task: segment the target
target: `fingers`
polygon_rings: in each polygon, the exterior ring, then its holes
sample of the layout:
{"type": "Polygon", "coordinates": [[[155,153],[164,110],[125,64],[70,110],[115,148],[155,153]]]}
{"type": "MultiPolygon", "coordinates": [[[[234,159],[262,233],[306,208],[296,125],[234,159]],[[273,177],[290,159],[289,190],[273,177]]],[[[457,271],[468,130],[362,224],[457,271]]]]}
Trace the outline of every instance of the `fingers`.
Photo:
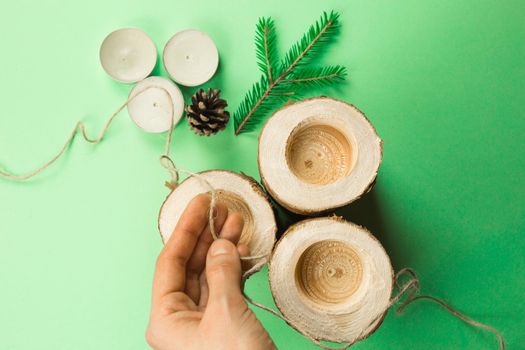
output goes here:
{"type": "Polygon", "coordinates": [[[226,239],[230,241],[236,245],[238,243],[243,229],[244,223],[242,215],[236,212],[231,212],[228,216],[220,232],[219,237],[226,239]]]}
{"type": "Polygon", "coordinates": [[[246,245],[242,245],[238,248],[236,246],[240,238],[243,229],[244,223],[241,215],[237,213],[231,213],[226,220],[222,228],[220,235],[221,239],[213,242],[208,253],[206,264],[206,276],[205,283],[201,284],[202,295],[199,304],[200,307],[215,303],[218,305],[227,305],[231,302],[237,300],[242,300],[240,288],[241,272],[241,265],[239,257],[239,249],[244,253],[247,249],[246,245]]]}
{"type": "MultiPolygon", "coordinates": [[[[234,244],[237,244],[240,238],[242,231],[244,223],[242,216],[238,213],[234,212],[229,214],[219,234],[219,238],[223,238],[228,240],[234,244]]],[[[199,286],[200,292],[200,299],[198,299],[198,304],[201,308],[207,306],[209,292],[208,291],[208,285],[205,278],[200,280],[199,286]]]]}
{"type": "Polygon", "coordinates": [[[198,305],[199,309],[203,310],[206,306],[208,301],[209,291],[208,285],[205,273],[202,273],[199,279],[200,283],[200,297],[198,305]]]}
{"type": "Polygon", "coordinates": [[[210,199],[208,195],[199,195],[190,202],[180,218],[174,231],[167,243],[165,245],[157,260],[153,286],[153,305],[159,304],[160,298],[170,293],[184,290],[186,278],[186,265],[190,257],[201,234],[205,228],[208,222],[208,214],[210,199]]]}
{"type": "MultiPolygon", "coordinates": [[[[201,292],[200,284],[199,280],[205,266],[206,256],[210,246],[213,241],[209,224],[208,224],[200,236],[192,255],[187,263],[186,274],[186,282],[185,291],[192,300],[197,304],[199,300],[201,292]]],[[[221,230],[228,216],[228,209],[223,203],[218,203],[215,208],[215,218],[214,220],[215,232],[219,233],[221,230]]]]}
{"type": "Polygon", "coordinates": [[[243,300],[240,289],[241,273],[241,264],[236,246],[228,240],[224,239],[218,239],[212,243],[207,257],[206,266],[206,276],[208,287],[208,308],[218,307],[227,309],[231,306],[243,300]]]}
{"type": "Polygon", "coordinates": [[[240,256],[243,257],[249,256],[250,252],[249,247],[245,244],[239,244],[237,248],[240,256]]]}

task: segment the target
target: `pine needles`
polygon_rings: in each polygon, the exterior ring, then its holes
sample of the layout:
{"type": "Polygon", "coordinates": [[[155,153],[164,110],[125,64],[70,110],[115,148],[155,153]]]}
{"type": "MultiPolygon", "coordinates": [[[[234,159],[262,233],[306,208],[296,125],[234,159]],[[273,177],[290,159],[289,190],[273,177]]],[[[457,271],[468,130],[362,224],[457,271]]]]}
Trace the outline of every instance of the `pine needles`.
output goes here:
{"type": "Polygon", "coordinates": [[[278,72],[279,64],[276,40],[276,34],[273,19],[269,18],[261,18],[256,28],[256,36],[255,40],[256,46],[256,54],[259,67],[263,73],[268,78],[269,82],[273,82],[273,78],[277,76],[280,72],[278,72]]]}
{"type": "Polygon", "coordinates": [[[263,75],[260,80],[253,85],[246,95],[233,116],[236,136],[241,132],[254,130],[261,120],[270,112],[280,106],[285,100],[298,96],[301,90],[307,87],[313,87],[328,86],[343,80],[346,75],[346,70],[344,66],[309,67],[315,58],[333,39],[338,32],[339,22],[339,14],[333,11],[329,13],[324,12],[320,19],[313,24],[298,42],[292,46],[281,61],[279,61],[277,46],[277,40],[274,22],[271,18],[261,18],[257,24],[255,38],[257,63],[263,75]]]}

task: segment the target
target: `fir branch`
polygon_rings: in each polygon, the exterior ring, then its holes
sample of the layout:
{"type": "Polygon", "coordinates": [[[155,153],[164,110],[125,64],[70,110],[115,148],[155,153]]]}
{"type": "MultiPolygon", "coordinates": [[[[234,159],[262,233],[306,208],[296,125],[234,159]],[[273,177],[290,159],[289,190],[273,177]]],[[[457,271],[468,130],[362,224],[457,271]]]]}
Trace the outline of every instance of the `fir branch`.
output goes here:
{"type": "Polygon", "coordinates": [[[298,69],[292,73],[285,79],[284,78],[283,83],[294,84],[294,89],[297,89],[297,85],[312,86],[324,86],[333,84],[334,82],[344,80],[347,73],[346,68],[339,65],[334,66],[309,68],[298,69]]]}
{"type": "Polygon", "coordinates": [[[293,91],[287,91],[289,92],[275,93],[271,93],[268,95],[275,96],[287,96],[294,95],[297,93],[293,91]]]}
{"type": "Polygon", "coordinates": [[[275,32],[273,20],[262,18],[257,25],[256,36],[256,43],[258,64],[265,75],[249,91],[233,116],[236,136],[242,131],[251,131],[261,119],[288,95],[295,93],[295,89],[310,84],[328,85],[342,79],[345,72],[339,66],[323,68],[332,70],[318,79],[306,73],[322,72],[322,69],[310,70],[303,69],[302,73],[293,70],[307,63],[328,44],[337,32],[339,15],[332,11],[329,15],[325,11],[321,18],[312,25],[299,41],[292,46],[281,63],[277,76],[275,71],[276,49],[275,32]],[[288,80],[288,85],[283,83],[288,80]]]}
{"type": "Polygon", "coordinates": [[[299,41],[292,46],[286,55],[282,63],[282,66],[287,68],[284,74],[290,73],[296,66],[309,63],[324,46],[324,45],[330,42],[338,32],[339,26],[339,14],[333,11],[329,13],[324,12],[321,18],[312,25],[299,41]]]}
{"type": "Polygon", "coordinates": [[[255,44],[256,42],[256,56],[258,60],[258,64],[263,74],[265,74],[270,83],[273,82],[273,78],[278,75],[279,62],[277,50],[277,45],[275,27],[273,19],[271,18],[261,18],[258,23],[256,29],[255,44]]]}
{"type": "Polygon", "coordinates": [[[280,106],[280,105],[286,98],[287,91],[281,91],[281,88],[272,85],[266,76],[262,76],[260,81],[254,84],[248,92],[235,113],[234,116],[235,127],[239,130],[249,131],[253,131],[257,125],[259,120],[264,117],[267,113],[280,106]],[[250,115],[252,118],[241,118],[245,115],[250,115]]]}

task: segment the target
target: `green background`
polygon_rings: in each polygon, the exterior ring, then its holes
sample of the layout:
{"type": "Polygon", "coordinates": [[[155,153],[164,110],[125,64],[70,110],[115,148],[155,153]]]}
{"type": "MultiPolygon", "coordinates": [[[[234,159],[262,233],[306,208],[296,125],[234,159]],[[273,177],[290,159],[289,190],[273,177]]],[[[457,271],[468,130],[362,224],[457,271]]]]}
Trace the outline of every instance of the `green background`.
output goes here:
{"type": "MultiPolygon", "coordinates": [[[[206,85],[221,88],[233,111],[249,87],[260,75],[255,62],[253,35],[258,16],[273,16],[277,24],[280,50],[284,52],[324,10],[336,9],[341,12],[342,33],[318,63],[343,64],[349,68],[348,81],[338,87],[309,93],[330,95],[354,103],[367,114],[384,140],[384,159],[375,189],[359,202],[339,212],[372,230],[384,244],[396,269],[412,266],[421,276],[423,291],[443,298],[475,319],[501,329],[510,349],[525,349],[525,209],[525,115],[525,3],[521,1],[445,0],[259,1],[129,1],[5,1],[0,5],[1,68],[0,166],[19,173],[32,169],[55,153],[79,118],[86,121],[89,133],[98,133],[109,114],[124,101],[131,87],[111,81],[98,62],[98,47],[108,32],[124,26],[138,26],[150,34],[160,50],[174,32],[193,26],[209,33],[221,51],[219,73],[206,85]]],[[[26,183],[13,183],[0,179],[0,349],[146,349],[144,333],[148,317],[151,281],[155,258],[161,248],[156,222],[158,210],[168,191],[163,185],[167,177],[158,162],[166,135],[145,134],[122,112],[102,144],[93,147],[77,139],[64,158],[39,177],[26,183]]],[[[431,303],[420,302],[398,317],[391,311],[380,329],[355,349],[496,349],[495,337],[462,323],[431,303]]],[[[216,137],[204,138],[192,134],[184,121],[177,126],[173,140],[174,159],[180,167],[196,171],[219,168],[242,171],[257,178],[257,131],[233,137],[233,125],[216,137]]],[[[280,349],[312,349],[316,348],[273,316],[255,310],[280,349]]],[[[265,304],[272,304],[265,271],[249,280],[248,293],[265,304]]],[[[186,99],[195,90],[183,88],[186,99]]],[[[166,75],[159,66],[154,74],[166,75]]],[[[280,215],[282,221],[297,219],[280,215]]]]}

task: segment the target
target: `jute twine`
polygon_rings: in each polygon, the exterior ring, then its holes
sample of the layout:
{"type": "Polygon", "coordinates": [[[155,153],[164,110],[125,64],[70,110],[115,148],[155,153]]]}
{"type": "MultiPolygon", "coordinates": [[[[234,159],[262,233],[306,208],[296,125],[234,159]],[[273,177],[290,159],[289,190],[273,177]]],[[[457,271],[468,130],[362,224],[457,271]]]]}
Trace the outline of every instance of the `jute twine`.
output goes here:
{"type": "MultiPolygon", "coordinates": [[[[98,137],[92,138],[87,135],[85,125],[82,121],[78,121],[63,146],[52,158],[37,168],[25,174],[17,175],[0,169],[0,176],[13,181],[26,181],[38,175],[55,163],[65,152],[72,143],[76,135],[80,132],[85,141],[92,144],[98,144],[103,141],[112,123],[119,113],[134,99],[150,89],[159,89],[168,97],[170,109],[171,121],[165,145],[164,153],[160,158],[160,164],[169,172],[171,179],[167,183],[168,187],[174,188],[179,184],[180,173],[193,176],[203,183],[210,191],[210,200],[209,221],[210,231],[214,239],[219,239],[214,224],[214,210],[218,200],[218,196],[216,191],[206,178],[199,174],[183,169],[177,168],[170,156],[171,141],[174,127],[174,118],[173,101],[168,91],[163,87],[156,85],[151,85],[140,90],[135,94],[128,97],[126,101],[113,112],[107,120],[98,137]]],[[[267,258],[267,254],[241,257],[242,260],[254,260],[267,258]]],[[[258,264],[246,272],[252,272],[256,267],[260,268],[258,264]]]]}
{"type": "MultiPolygon", "coordinates": [[[[249,277],[261,270],[268,261],[269,253],[255,256],[243,256],[241,260],[261,260],[251,268],[243,273],[242,280],[242,292],[246,301],[254,306],[266,311],[285,321],[287,324],[321,348],[327,350],[345,350],[368,335],[367,330],[384,316],[389,309],[400,301],[404,296],[408,295],[397,308],[396,313],[401,314],[407,306],[417,300],[429,300],[439,305],[454,316],[473,326],[493,333],[497,336],[500,350],[505,350],[505,345],[503,337],[499,331],[492,327],[476,321],[455,309],[440,299],[427,295],[419,295],[420,282],[415,272],[410,268],[403,268],[395,275],[394,282],[397,291],[384,309],[375,316],[366,327],[364,327],[359,335],[338,347],[332,347],[325,344],[294,326],[285,316],[249,297],[244,290],[245,283],[249,277]],[[405,275],[409,276],[408,281],[401,285],[401,281],[405,275]]],[[[103,140],[116,116],[134,99],[150,89],[159,89],[167,95],[168,100],[172,101],[170,94],[164,87],[152,85],[144,88],[126,100],[107,120],[98,137],[92,139],[88,136],[83,121],[78,121],[61,149],[49,160],[37,168],[25,174],[19,175],[0,169],[0,177],[15,181],[23,181],[31,179],[45,170],[58,160],[72,143],[76,135],[80,132],[85,141],[92,144],[99,144],[103,140]]],[[[204,176],[184,169],[177,168],[170,156],[170,148],[174,124],[174,118],[173,103],[170,103],[171,121],[165,145],[164,153],[160,158],[160,164],[169,172],[171,179],[167,183],[168,187],[174,188],[178,185],[180,174],[185,174],[196,178],[209,189],[210,197],[210,208],[208,214],[210,232],[214,240],[219,239],[215,227],[215,210],[217,203],[217,191],[204,176]]]]}
{"type": "Polygon", "coordinates": [[[370,335],[367,330],[382,318],[390,308],[399,302],[405,295],[409,295],[397,306],[396,314],[400,315],[408,305],[417,300],[429,300],[441,306],[450,313],[461,320],[475,327],[489,331],[495,334],[498,339],[500,349],[505,350],[505,345],[503,337],[499,331],[492,327],[476,321],[455,309],[440,299],[427,295],[418,295],[420,288],[420,282],[415,272],[410,268],[403,268],[395,275],[394,282],[397,291],[390,300],[387,306],[372,319],[367,326],[363,328],[358,336],[340,346],[334,347],[325,344],[301,330],[296,328],[285,316],[270,308],[253,300],[243,292],[245,298],[249,303],[270,313],[281,319],[298,332],[321,348],[327,350],[344,350],[370,335]],[[400,282],[406,275],[410,276],[409,280],[402,284],[400,282]]]}

